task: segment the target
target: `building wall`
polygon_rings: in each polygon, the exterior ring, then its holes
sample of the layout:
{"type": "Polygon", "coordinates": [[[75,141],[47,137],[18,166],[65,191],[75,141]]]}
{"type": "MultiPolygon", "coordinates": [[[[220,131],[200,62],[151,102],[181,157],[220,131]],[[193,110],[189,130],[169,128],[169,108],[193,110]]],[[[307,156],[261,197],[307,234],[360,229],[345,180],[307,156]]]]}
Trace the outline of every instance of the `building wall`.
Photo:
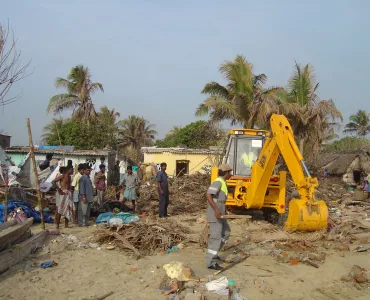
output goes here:
{"type": "Polygon", "coordinates": [[[181,153],[161,152],[163,153],[144,153],[144,163],[148,164],[152,163],[159,164],[163,162],[167,163],[167,172],[169,176],[174,176],[176,171],[176,160],[189,160],[189,174],[193,174],[197,172],[204,173],[205,171],[201,168],[207,166],[212,167],[213,163],[216,159],[216,155],[208,154],[181,153]]]}
{"type": "Polygon", "coordinates": [[[10,136],[2,135],[0,133],[0,145],[3,149],[7,149],[6,148],[10,147],[10,142],[11,138],[10,136]]]}
{"type": "Polygon", "coordinates": [[[7,153],[8,157],[9,156],[16,166],[18,166],[23,160],[25,156],[25,154],[23,153],[7,153]]]}

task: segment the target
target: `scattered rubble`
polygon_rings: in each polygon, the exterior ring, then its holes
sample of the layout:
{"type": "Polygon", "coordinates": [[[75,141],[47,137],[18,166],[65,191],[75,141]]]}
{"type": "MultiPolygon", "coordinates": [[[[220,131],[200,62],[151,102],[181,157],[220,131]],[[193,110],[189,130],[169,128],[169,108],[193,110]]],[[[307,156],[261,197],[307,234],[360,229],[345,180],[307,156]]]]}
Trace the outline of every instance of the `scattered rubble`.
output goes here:
{"type": "MultiPolygon", "coordinates": [[[[210,183],[210,176],[208,175],[198,173],[193,175],[186,175],[169,179],[170,193],[170,198],[169,213],[172,215],[177,215],[185,213],[194,213],[206,208],[207,204],[206,199],[206,192],[210,183]]],[[[158,206],[158,194],[156,182],[152,181],[149,186],[144,184],[140,189],[140,196],[138,202],[138,207],[140,211],[151,211],[151,206],[158,206]]]]}
{"type": "Polygon", "coordinates": [[[156,221],[149,220],[150,217],[145,217],[141,219],[143,220],[133,223],[116,226],[107,226],[104,228],[99,228],[97,232],[96,242],[100,244],[110,243],[134,254],[137,258],[148,255],[151,255],[157,251],[165,251],[182,242],[191,239],[186,235],[192,233],[192,232],[189,228],[182,225],[175,220],[171,219],[156,221]]]}

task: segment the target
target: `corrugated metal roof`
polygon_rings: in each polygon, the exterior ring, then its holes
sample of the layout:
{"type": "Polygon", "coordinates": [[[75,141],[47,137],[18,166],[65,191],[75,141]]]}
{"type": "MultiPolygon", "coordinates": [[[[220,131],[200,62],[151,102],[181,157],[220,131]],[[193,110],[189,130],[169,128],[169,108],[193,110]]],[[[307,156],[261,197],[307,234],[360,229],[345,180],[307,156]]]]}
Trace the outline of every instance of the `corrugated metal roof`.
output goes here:
{"type": "Polygon", "coordinates": [[[175,147],[171,148],[167,148],[149,147],[142,147],[141,150],[144,153],[161,153],[165,152],[170,153],[189,154],[213,154],[217,155],[222,153],[222,149],[201,149],[181,148],[175,147]]]}
{"type": "MultiPolygon", "coordinates": [[[[94,156],[107,155],[115,151],[109,150],[100,149],[94,150],[79,150],[67,151],[59,150],[39,149],[35,148],[35,153],[38,154],[48,154],[46,153],[61,154],[71,155],[82,156],[89,155],[94,156]]],[[[29,151],[29,147],[10,147],[5,150],[6,153],[28,153],[29,151]]]]}

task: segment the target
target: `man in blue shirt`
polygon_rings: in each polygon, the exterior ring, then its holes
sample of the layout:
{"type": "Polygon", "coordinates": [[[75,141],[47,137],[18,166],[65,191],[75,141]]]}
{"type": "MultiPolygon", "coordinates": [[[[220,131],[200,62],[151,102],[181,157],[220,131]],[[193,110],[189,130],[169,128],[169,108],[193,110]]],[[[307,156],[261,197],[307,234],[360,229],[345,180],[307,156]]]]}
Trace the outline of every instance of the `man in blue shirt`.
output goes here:
{"type": "Polygon", "coordinates": [[[87,226],[89,225],[89,221],[91,206],[93,202],[93,186],[90,178],[91,168],[92,167],[87,164],[86,164],[84,173],[81,177],[79,181],[79,197],[80,195],[78,210],[78,222],[79,226],[87,226]]]}
{"type": "Polygon", "coordinates": [[[168,176],[166,172],[167,163],[161,163],[160,168],[162,169],[158,172],[157,177],[157,181],[159,197],[159,217],[161,218],[168,217],[167,208],[168,208],[169,200],[169,199],[168,176]]]}

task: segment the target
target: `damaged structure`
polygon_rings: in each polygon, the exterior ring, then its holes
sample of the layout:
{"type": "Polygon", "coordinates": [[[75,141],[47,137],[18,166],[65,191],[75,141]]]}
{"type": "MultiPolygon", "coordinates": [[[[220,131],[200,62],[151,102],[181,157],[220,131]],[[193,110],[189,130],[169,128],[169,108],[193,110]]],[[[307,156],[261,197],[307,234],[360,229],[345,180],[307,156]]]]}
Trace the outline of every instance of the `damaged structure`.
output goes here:
{"type": "Polygon", "coordinates": [[[359,184],[361,181],[361,174],[370,174],[370,153],[366,151],[355,151],[357,152],[335,153],[322,153],[319,157],[317,162],[319,167],[321,171],[327,170],[327,171],[330,176],[334,176],[341,177],[344,182],[350,184],[359,184]]]}

